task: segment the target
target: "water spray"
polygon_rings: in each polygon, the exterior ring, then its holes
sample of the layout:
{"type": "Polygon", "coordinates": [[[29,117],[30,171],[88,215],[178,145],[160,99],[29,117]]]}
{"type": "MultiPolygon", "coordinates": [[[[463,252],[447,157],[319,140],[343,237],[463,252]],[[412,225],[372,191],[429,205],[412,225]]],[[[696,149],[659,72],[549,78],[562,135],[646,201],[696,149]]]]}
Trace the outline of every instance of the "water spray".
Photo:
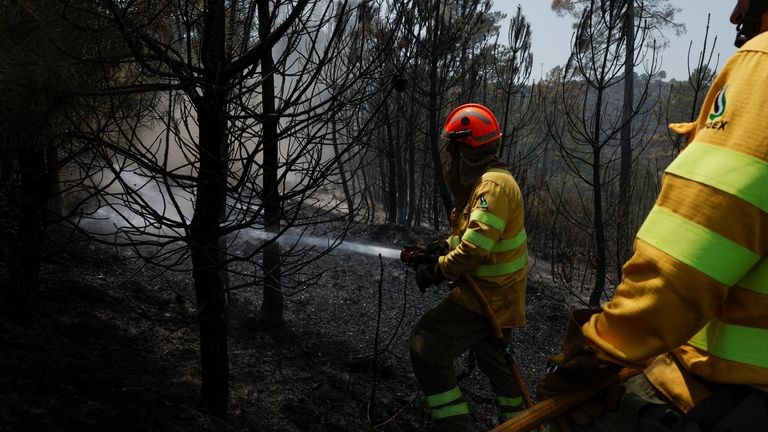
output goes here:
{"type": "MultiPolygon", "coordinates": [[[[350,252],[367,255],[376,256],[380,255],[384,258],[395,259],[400,259],[401,250],[375,245],[356,242],[344,241],[328,237],[320,237],[286,232],[274,240],[280,244],[293,246],[297,245],[324,248],[329,248],[333,247],[337,250],[350,252]]],[[[261,230],[251,229],[244,233],[255,238],[266,240],[273,238],[274,234],[261,230]]]]}
{"type": "MultiPolygon", "coordinates": [[[[173,188],[170,192],[166,190],[161,182],[136,171],[126,171],[115,165],[114,170],[121,179],[119,184],[125,184],[142,203],[151,207],[154,212],[175,223],[190,223],[192,210],[192,197],[184,191],[173,188]],[[169,192],[176,195],[176,203],[182,207],[178,209],[167,201],[169,192]]],[[[126,203],[118,199],[113,199],[100,207],[86,220],[80,221],[81,225],[85,226],[96,236],[112,236],[119,231],[129,231],[128,236],[133,239],[142,237],[142,231],[151,236],[163,230],[148,215],[139,213],[132,206],[140,207],[140,204],[133,202],[126,203]]],[[[331,237],[319,237],[290,231],[286,231],[274,240],[278,243],[289,247],[296,246],[305,246],[326,249],[333,248],[337,250],[392,259],[400,259],[400,250],[377,245],[346,241],[331,237]]],[[[262,229],[248,228],[239,231],[238,237],[249,239],[271,240],[276,234],[262,229]]],[[[113,180],[113,172],[106,171],[106,180],[113,180]]],[[[164,235],[170,235],[173,230],[166,227],[164,235]]],[[[175,232],[180,238],[184,233],[175,232]]],[[[114,194],[122,192],[120,187],[114,194]]]]}

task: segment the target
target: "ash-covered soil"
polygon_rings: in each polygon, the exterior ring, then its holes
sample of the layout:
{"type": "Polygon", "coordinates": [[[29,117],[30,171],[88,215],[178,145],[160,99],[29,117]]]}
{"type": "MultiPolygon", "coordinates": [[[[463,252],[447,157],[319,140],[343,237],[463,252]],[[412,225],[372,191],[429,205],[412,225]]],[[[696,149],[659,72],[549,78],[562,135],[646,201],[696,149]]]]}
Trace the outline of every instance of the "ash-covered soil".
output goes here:
{"type": "MultiPolygon", "coordinates": [[[[254,324],[261,301],[261,291],[252,287],[231,292],[229,311],[230,409],[224,420],[212,417],[196,409],[199,386],[198,330],[194,318],[194,296],[190,276],[145,266],[129,252],[85,242],[69,245],[65,252],[46,260],[42,273],[43,285],[37,297],[34,317],[27,323],[16,323],[0,312],[0,431],[406,431],[429,430],[429,414],[411,371],[408,352],[408,334],[420,315],[447,295],[445,286],[420,294],[412,275],[398,260],[334,251],[308,269],[323,275],[314,283],[290,292],[285,305],[286,328],[282,331],[260,331],[254,324]]],[[[516,358],[532,392],[548,357],[560,349],[568,301],[534,259],[527,292],[527,326],[513,332],[516,358]]],[[[496,425],[493,399],[485,377],[464,357],[457,362],[462,390],[468,399],[478,432],[496,425]]],[[[424,243],[443,236],[439,233],[385,225],[357,227],[346,239],[399,249],[403,244],[424,243]]],[[[0,266],[0,285],[8,283],[4,262],[0,266]]]]}

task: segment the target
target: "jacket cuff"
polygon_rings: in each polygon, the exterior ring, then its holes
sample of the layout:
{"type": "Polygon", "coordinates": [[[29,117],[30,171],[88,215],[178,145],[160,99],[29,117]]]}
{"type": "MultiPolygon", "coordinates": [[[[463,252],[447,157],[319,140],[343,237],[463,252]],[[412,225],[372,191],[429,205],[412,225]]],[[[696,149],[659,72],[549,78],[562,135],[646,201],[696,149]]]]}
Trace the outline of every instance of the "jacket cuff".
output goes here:
{"type": "Polygon", "coordinates": [[[446,255],[443,255],[438,258],[437,266],[437,270],[439,270],[447,281],[454,281],[458,279],[459,277],[457,276],[455,277],[448,272],[446,270],[446,255]]]}

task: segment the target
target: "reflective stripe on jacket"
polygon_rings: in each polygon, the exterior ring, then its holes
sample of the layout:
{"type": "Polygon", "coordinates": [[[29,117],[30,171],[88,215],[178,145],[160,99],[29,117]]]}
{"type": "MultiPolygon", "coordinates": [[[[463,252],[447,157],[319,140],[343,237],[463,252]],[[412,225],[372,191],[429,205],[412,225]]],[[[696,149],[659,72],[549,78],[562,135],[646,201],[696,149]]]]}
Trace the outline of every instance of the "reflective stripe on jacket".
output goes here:
{"type": "Polygon", "coordinates": [[[459,279],[464,272],[472,274],[494,310],[501,326],[505,328],[525,325],[524,300],[528,266],[527,238],[524,226],[524,210],[521,192],[512,175],[506,170],[492,169],[483,174],[471,194],[466,207],[460,210],[454,209],[451,215],[451,236],[448,240],[451,251],[440,259],[439,264],[452,289],[451,297],[461,304],[481,314],[486,314],[470,288],[459,279]]]}
{"type": "Polygon", "coordinates": [[[702,386],[696,383],[695,377],[719,383],[749,385],[768,392],[768,217],[768,129],[764,126],[768,113],[768,34],[764,33],[749,42],[731,58],[713,84],[696,123],[672,125],[674,131],[687,135],[689,144],[666,170],[658,199],[637,234],[633,256],[624,266],[623,279],[611,301],[582,328],[600,357],[619,363],[641,365],[661,354],[645,372],[652,383],[686,411],[701,399],[702,386]]]}

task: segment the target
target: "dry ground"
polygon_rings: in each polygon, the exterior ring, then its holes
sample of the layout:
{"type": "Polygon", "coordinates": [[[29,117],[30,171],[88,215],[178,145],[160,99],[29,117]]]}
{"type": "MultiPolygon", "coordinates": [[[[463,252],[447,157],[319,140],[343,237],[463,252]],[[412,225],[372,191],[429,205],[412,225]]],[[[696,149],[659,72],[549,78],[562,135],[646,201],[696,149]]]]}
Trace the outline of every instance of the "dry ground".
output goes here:
{"type": "MultiPolygon", "coordinates": [[[[378,257],[335,252],[314,265],[323,275],[315,285],[293,293],[286,301],[287,330],[277,333],[255,331],[252,321],[261,301],[258,289],[235,291],[229,308],[230,336],[231,400],[229,414],[223,419],[212,418],[195,409],[199,383],[198,347],[191,282],[187,275],[167,273],[141,265],[131,254],[94,243],[70,244],[65,252],[45,261],[34,319],[24,324],[10,322],[4,313],[0,317],[0,431],[369,431],[373,425],[382,431],[428,430],[428,414],[410,368],[407,346],[409,331],[420,315],[445,297],[445,289],[433,289],[423,296],[398,260],[383,260],[383,271],[378,257]]],[[[531,388],[542,372],[546,358],[559,349],[566,311],[564,296],[534,264],[527,295],[528,326],[513,333],[517,360],[531,388]]],[[[469,399],[477,430],[486,430],[495,424],[491,395],[483,375],[461,358],[462,387],[469,399]]],[[[392,247],[431,239],[437,234],[382,225],[357,228],[352,239],[392,247]]],[[[4,263],[0,264],[0,284],[5,285],[8,275],[4,263]]]]}

